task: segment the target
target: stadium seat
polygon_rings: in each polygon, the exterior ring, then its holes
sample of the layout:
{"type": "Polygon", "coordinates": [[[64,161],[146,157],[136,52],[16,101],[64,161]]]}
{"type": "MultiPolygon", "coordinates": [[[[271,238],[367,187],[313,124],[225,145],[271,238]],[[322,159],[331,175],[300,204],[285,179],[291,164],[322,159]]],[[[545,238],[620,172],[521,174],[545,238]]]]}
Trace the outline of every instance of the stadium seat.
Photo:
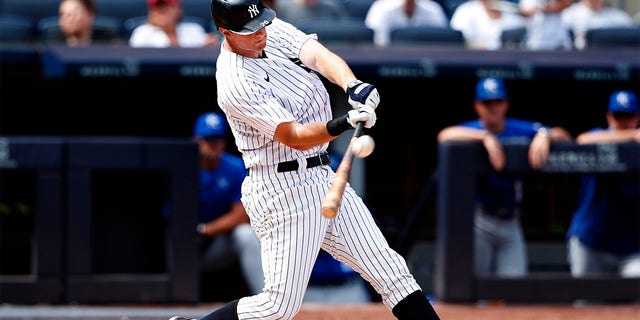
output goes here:
{"type": "Polygon", "coordinates": [[[322,18],[318,19],[309,19],[295,25],[302,31],[308,33],[317,33],[319,42],[328,43],[334,43],[367,44],[373,44],[373,30],[365,26],[364,21],[353,19],[329,19],[322,18]]]}
{"type": "Polygon", "coordinates": [[[440,3],[444,10],[448,18],[450,19],[457,8],[458,6],[467,1],[468,0],[441,0],[436,2],[440,3]]]}
{"type": "Polygon", "coordinates": [[[447,45],[464,47],[465,41],[461,31],[446,27],[422,26],[413,26],[409,27],[398,28],[391,31],[390,36],[390,41],[391,45],[400,44],[422,44],[447,45]]]}
{"type": "Polygon", "coordinates": [[[102,16],[107,16],[119,19],[122,22],[131,17],[143,16],[147,14],[146,0],[96,0],[96,14],[102,16]]]}
{"type": "Polygon", "coordinates": [[[212,20],[210,8],[210,0],[183,0],[181,1],[183,8],[183,12],[185,16],[196,17],[200,18],[207,23],[212,20]]]}
{"type": "Polygon", "coordinates": [[[29,17],[7,14],[2,14],[0,17],[0,41],[4,43],[29,43],[35,39],[35,22],[29,17]]]}
{"type": "Polygon", "coordinates": [[[53,16],[58,14],[59,0],[0,0],[0,12],[4,15],[14,15],[27,17],[33,20],[34,24],[42,18],[53,16]]]}
{"type": "Polygon", "coordinates": [[[503,49],[520,49],[524,48],[524,43],[527,31],[525,27],[518,27],[520,28],[515,28],[504,30],[501,34],[501,41],[503,49]]]}
{"type": "MultiPolygon", "coordinates": [[[[94,39],[101,40],[107,40],[107,41],[119,39],[121,36],[121,24],[119,19],[112,17],[96,16],[93,27],[94,39]]],[[[52,16],[40,20],[37,25],[38,38],[44,42],[53,42],[62,41],[63,36],[59,26],[59,16],[52,16]]]]}
{"type": "Polygon", "coordinates": [[[631,26],[627,27],[618,27],[600,28],[587,30],[585,35],[586,41],[586,48],[619,48],[623,47],[638,48],[640,47],[640,26],[631,26]]]}
{"type": "Polygon", "coordinates": [[[146,16],[147,14],[147,10],[146,1],[140,0],[96,0],[96,13],[100,16],[111,17],[117,19],[121,25],[120,26],[121,33],[120,38],[127,39],[129,35],[126,31],[125,21],[133,17],[146,16]]]}
{"type": "Polygon", "coordinates": [[[343,3],[347,11],[348,15],[352,18],[357,20],[364,21],[369,10],[369,9],[375,0],[342,0],[343,3]]]}

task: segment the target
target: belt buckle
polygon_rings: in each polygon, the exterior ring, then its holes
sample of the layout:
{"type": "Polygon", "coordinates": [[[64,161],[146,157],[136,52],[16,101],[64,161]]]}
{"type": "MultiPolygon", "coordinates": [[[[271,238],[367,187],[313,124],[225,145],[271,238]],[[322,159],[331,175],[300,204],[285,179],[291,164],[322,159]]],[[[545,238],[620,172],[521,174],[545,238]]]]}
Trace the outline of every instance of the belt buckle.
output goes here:
{"type": "Polygon", "coordinates": [[[319,162],[321,166],[326,165],[323,161],[322,156],[326,154],[327,153],[320,153],[316,156],[318,156],[319,162]]]}

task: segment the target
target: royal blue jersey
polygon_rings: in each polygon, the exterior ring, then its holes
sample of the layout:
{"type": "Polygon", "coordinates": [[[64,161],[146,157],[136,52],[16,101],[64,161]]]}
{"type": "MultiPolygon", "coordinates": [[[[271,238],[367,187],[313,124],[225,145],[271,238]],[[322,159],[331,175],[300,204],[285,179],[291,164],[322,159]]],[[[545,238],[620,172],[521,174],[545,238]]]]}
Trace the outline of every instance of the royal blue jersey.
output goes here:
{"type": "Polygon", "coordinates": [[[241,195],[241,185],[246,175],[246,170],[243,162],[241,158],[231,154],[225,153],[221,158],[219,166],[214,170],[200,169],[200,208],[198,222],[205,223],[219,217],[228,211],[233,203],[240,201],[241,195]]]}
{"type": "MultiPolygon", "coordinates": [[[[492,171],[477,178],[476,202],[490,206],[514,207],[520,204],[521,200],[521,196],[520,192],[516,190],[516,180],[514,177],[492,171]]],[[[506,118],[503,132],[492,132],[501,143],[509,142],[514,143],[530,143],[532,139],[537,133],[539,128],[544,127],[540,123],[520,119],[506,118]]],[[[461,126],[479,129],[486,129],[483,125],[480,119],[464,122],[460,124],[461,126]]]]}
{"type": "Polygon", "coordinates": [[[573,216],[566,238],[575,235],[586,245],[594,249],[602,250],[616,254],[623,255],[640,252],[640,176],[639,172],[627,173],[589,174],[583,174],[581,187],[578,197],[578,204],[573,216]]]}

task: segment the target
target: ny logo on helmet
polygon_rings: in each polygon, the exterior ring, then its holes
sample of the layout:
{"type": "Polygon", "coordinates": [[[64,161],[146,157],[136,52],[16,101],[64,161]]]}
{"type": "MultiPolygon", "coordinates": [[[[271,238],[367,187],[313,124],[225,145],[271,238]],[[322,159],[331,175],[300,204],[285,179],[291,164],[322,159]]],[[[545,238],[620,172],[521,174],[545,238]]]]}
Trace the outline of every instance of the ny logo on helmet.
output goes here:
{"type": "Polygon", "coordinates": [[[259,11],[256,4],[253,4],[248,7],[248,11],[251,18],[253,18],[259,14],[259,11]]]}

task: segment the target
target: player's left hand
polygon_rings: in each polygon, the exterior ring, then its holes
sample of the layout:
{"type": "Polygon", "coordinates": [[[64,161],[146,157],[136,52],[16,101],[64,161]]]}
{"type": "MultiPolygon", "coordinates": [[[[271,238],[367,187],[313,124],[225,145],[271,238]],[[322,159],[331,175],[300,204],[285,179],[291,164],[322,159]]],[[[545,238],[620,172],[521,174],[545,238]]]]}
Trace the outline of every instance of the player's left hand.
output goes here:
{"type": "Polygon", "coordinates": [[[358,109],[354,110],[350,110],[347,114],[347,120],[351,126],[356,127],[358,122],[365,122],[364,127],[367,128],[371,128],[376,123],[377,117],[374,109],[368,105],[361,105],[358,109]]]}
{"type": "Polygon", "coordinates": [[[354,80],[347,85],[346,91],[349,96],[348,102],[351,104],[354,109],[358,108],[362,105],[367,105],[374,109],[378,106],[380,99],[379,94],[377,89],[373,84],[365,83],[359,80],[354,80]]]}

